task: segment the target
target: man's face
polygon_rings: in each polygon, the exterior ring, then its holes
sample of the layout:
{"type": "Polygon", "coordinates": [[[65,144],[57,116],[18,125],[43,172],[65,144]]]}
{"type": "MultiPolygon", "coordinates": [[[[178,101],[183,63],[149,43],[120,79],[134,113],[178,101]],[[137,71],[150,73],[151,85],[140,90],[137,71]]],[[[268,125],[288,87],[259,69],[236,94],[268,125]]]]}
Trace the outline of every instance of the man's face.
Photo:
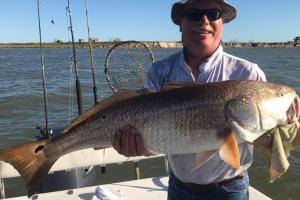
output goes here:
{"type": "MultiPolygon", "coordinates": [[[[220,43],[223,30],[223,22],[222,17],[214,21],[208,19],[208,17],[204,15],[200,20],[194,21],[187,18],[189,17],[183,16],[181,19],[180,27],[182,32],[183,41],[185,46],[190,53],[196,56],[198,55],[209,54],[213,53],[216,50],[220,43]]],[[[192,9],[198,9],[202,10],[213,9],[221,9],[220,5],[216,2],[211,0],[196,0],[186,7],[185,11],[192,9]]]]}

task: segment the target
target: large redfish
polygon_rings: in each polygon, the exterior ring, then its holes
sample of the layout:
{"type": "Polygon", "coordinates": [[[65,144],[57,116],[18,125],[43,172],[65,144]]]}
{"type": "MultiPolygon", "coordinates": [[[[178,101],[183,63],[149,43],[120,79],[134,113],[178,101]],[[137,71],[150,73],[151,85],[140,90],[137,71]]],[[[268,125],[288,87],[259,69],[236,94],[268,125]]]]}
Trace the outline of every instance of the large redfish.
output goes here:
{"type": "Polygon", "coordinates": [[[194,163],[198,168],[205,159],[205,152],[215,150],[219,152],[222,159],[235,168],[240,168],[240,159],[238,147],[238,143],[244,141],[252,142],[262,134],[278,125],[283,125],[287,123],[287,111],[294,100],[297,96],[295,91],[288,87],[266,82],[250,81],[226,81],[217,83],[201,84],[174,84],[158,92],[140,91],[130,91],[120,92],[104,100],[99,104],[81,115],[56,138],[18,146],[0,151],[0,159],[13,165],[26,181],[29,187],[28,196],[32,195],[57,159],[63,155],[76,150],[93,147],[111,147],[113,137],[117,130],[128,124],[135,126],[143,136],[146,148],[157,153],[170,154],[180,154],[199,153],[194,163]]]}

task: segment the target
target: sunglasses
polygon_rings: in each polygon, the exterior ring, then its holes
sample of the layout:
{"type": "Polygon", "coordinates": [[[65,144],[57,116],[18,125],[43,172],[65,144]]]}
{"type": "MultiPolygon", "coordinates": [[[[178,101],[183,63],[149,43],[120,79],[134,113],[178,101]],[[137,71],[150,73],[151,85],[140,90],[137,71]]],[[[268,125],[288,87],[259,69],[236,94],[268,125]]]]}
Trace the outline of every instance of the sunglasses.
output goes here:
{"type": "Polygon", "coordinates": [[[183,14],[183,15],[187,20],[194,21],[199,21],[203,19],[203,16],[205,16],[207,17],[209,21],[215,21],[221,18],[222,14],[222,11],[219,9],[214,8],[214,9],[201,10],[199,9],[187,9],[183,14]]]}

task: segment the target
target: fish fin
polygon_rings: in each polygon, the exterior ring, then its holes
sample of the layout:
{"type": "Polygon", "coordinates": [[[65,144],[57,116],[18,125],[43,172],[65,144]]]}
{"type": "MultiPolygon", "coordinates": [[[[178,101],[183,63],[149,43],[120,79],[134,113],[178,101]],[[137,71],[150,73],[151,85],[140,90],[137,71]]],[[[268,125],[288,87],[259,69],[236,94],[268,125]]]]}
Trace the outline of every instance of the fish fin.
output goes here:
{"type": "Polygon", "coordinates": [[[128,99],[140,96],[146,94],[155,92],[152,90],[145,89],[141,89],[139,90],[126,90],[117,92],[111,96],[103,100],[93,107],[83,113],[74,120],[62,133],[66,133],[83,122],[87,119],[94,115],[96,113],[107,108],[116,103],[128,99]]]}
{"type": "Polygon", "coordinates": [[[220,158],[233,167],[233,168],[238,169],[240,168],[240,155],[237,140],[235,135],[232,131],[228,133],[223,140],[223,142],[219,151],[220,158]]]}
{"type": "Polygon", "coordinates": [[[187,87],[194,87],[198,85],[199,85],[199,84],[191,82],[175,82],[171,83],[167,83],[165,86],[164,85],[160,91],[164,91],[169,90],[180,88],[187,87]]]}
{"type": "Polygon", "coordinates": [[[199,168],[210,159],[214,156],[217,151],[215,150],[212,150],[208,151],[196,154],[195,159],[195,165],[192,170],[193,171],[199,168]]]}
{"type": "Polygon", "coordinates": [[[41,141],[33,143],[21,145],[12,148],[0,150],[0,159],[12,165],[20,174],[23,178],[27,184],[28,189],[28,197],[32,196],[48,173],[50,169],[56,160],[48,160],[45,155],[44,150],[49,142],[48,140],[43,140],[45,141],[41,141]]]}

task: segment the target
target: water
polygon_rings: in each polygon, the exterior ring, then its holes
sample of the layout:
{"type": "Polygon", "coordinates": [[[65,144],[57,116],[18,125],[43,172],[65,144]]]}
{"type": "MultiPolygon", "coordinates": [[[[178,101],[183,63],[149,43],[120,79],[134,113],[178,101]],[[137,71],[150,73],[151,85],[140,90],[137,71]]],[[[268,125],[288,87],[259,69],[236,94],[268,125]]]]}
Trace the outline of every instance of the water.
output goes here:
{"type": "MultiPolygon", "coordinates": [[[[0,49],[0,108],[1,112],[0,119],[0,148],[8,147],[16,144],[33,141],[38,134],[37,126],[44,126],[43,94],[42,87],[39,49],[0,49]]],[[[70,88],[70,85],[74,85],[74,74],[70,69],[70,65],[69,58],[71,54],[70,49],[45,49],[44,52],[48,92],[49,110],[49,119],[51,127],[64,127],[70,120],[76,116],[77,110],[76,100],[74,96],[75,90],[70,88]]],[[[256,63],[263,69],[269,81],[284,84],[293,87],[300,94],[300,80],[298,80],[300,72],[300,49],[293,49],[277,48],[275,49],[226,49],[227,52],[246,59],[256,63]]],[[[251,185],[264,193],[274,199],[285,199],[289,200],[296,199],[300,194],[299,188],[300,186],[300,151],[294,151],[289,159],[291,165],[287,173],[283,175],[282,179],[272,184],[268,184],[266,171],[267,165],[266,158],[258,152],[255,152],[254,162],[249,171],[251,180],[251,185]]],[[[93,105],[92,76],[89,64],[89,60],[88,49],[78,49],[77,54],[79,73],[82,87],[83,97],[83,109],[85,110],[93,105]]],[[[112,94],[103,73],[105,59],[108,49],[96,49],[95,56],[97,85],[100,97],[104,97],[112,94]]],[[[160,161],[154,161],[151,166],[145,164],[144,176],[157,175],[163,173],[163,167],[158,168],[155,164],[160,163],[160,161]]],[[[178,51],[178,49],[153,49],[154,56],[156,60],[166,57],[172,53],[178,51]]],[[[16,181],[12,181],[10,186],[13,190],[16,186],[16,181]]],[[[121,179],[125,180],[127,176],[123,173],[121,179]]]]}

